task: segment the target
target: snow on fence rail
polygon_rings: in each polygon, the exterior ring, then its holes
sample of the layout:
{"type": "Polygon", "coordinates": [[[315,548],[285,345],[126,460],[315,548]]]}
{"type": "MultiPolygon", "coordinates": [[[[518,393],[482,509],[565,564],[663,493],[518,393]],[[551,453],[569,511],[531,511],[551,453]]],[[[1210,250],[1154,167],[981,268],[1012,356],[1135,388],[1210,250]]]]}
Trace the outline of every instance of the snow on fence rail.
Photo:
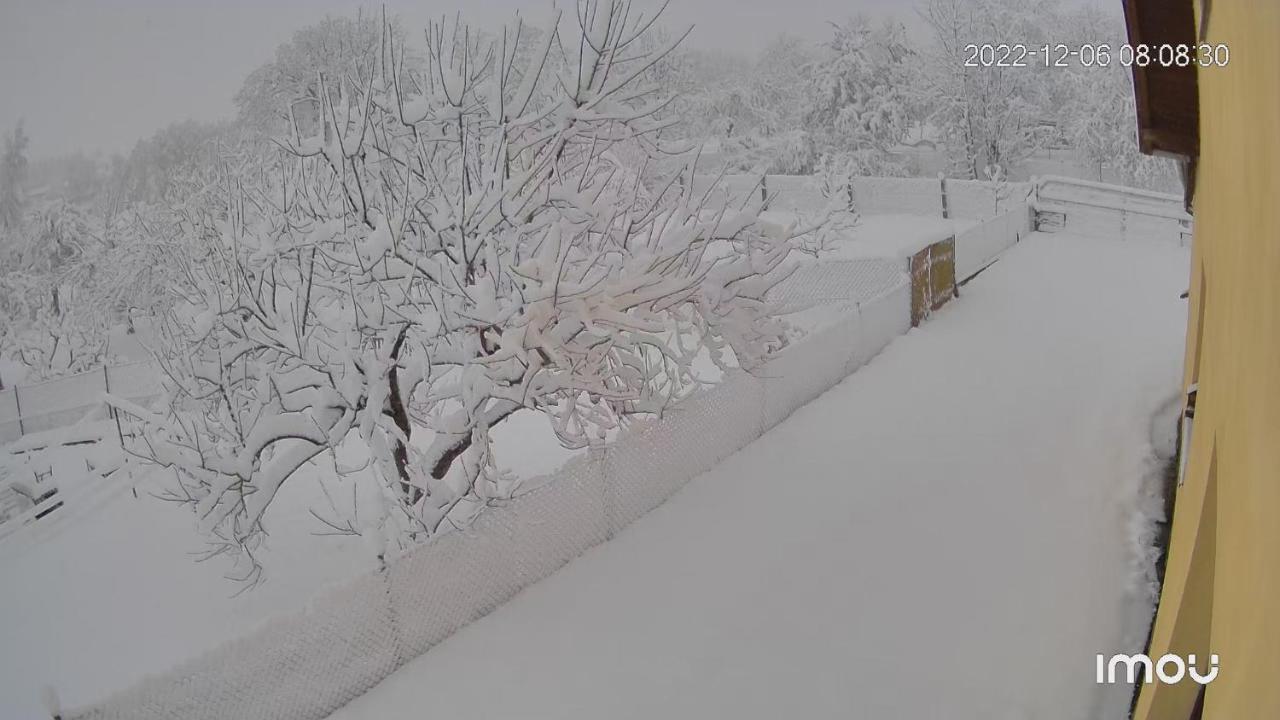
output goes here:
{"type": "MultiPolygon", "coordinates": [[[[51,380],[43,383],[0,391],[0,446],[28,434],[105,416],[110,411],[98,399],[104,391],[133,401],[155,396],[155,367],[144,361],[51,380]]],[[[945,202],[947,217],[988,219],[1006,213],[1024,200],[1032,185],[1023,183],[999,184],[979,181],[926,178],[891,178],[857,177],[850,180],[855,209],[862,214],[917,214],[942,216],[945,202]]],[[[761,190],[771,197],[773,208],[815,214],[826,208],[829,202],[820,192],[818,178],[811,176],[770,175],[761,177],[737,174],[720,177],[716,192],[735,195],[761,190]]],[[[693,192],[705,192],[719,176],[695,175],[693,192]]]]}
{"type": "MultiPolygon", "coordinates": [[[[791,278],[782,304],[841,303],[845,309],[838,319],[791,346],[756,375],[731,370],[718,385],[695,393],[658,418],[630,429],[614,441],[573,459],[550,476],[530,480],[531,491],[480,515],[469,529],[446,534],[404,553],[377,572],[366,574],[322,594],[303,611],[271,621],[251,635],[235,640],[127,689],[97,704],[61,714],[65,720],[144,720],[148,718],[320,720],[374,686],[393,671],[597,544],[601,543],[667,499],[683,485],[755,439],[864,364],[911,326],[911,287],[899,263],[869,260],[815,265],[813,272],[843,274],[845,288],[832,275],[819,284],[800,276],[791,278]]],[[[1028,207],[1024,204],[958,238],[959,253],[971,267],[985,266],[1027,227],[1028,207]]]]}
{"type": "MultiPolygon", "coordinates": [[[[984,181],[928,178],[854,177],[849,182],[854,209],[861,214],[899,214],[928,215],[955,218],[988,219],[1007,212],[1026,199],[1033,186],[1029,183],[996,183],[984,181]]],[[[750,192],[762,191],[771,199],[771,208],[812,214],[823,210],[829,202],[820,189],[820,179],[814,176],[769,175],[761,176],[735,174],[723,176],[703,175],[695,176],[692,189],[695,194],[705,192],[715,184],[714,192],[736,198],[750,192]]]]}
{"type": "Polygon", "coordinates": [[[1176,237],[1183,246],[1190,242],[1192,231],[1192,216],[1185,211],[1183,197],[1127,187],[1061,177],[1049,176],[1038,180],[1035,205],[1037,229],[1049,231],[1060,229],[1092,236],[1121,238],[1163,236],[1176,237]]]}
{"type": "Polygon", "coordinates": [[[52,450],[53,446],[99,442],[103,439],[118,440],[121,432],[113,411],[101,400],[106,391],[143,405],[156,396],[156,367],[149,362],[138,362],[100,369],[0,391],[0,541],[73,501],[86,477],[85,469],[52,450]],[[47,446],[51,452],[41,453],[47,446]]]}
{"type": "Polygon", "coordinates": [[[157,379],[155,365],[142,361],[103,368],[0,391],[0,446],[12,442],[24,436],[74,424],[83,420],[101,419],[110,416],[110,410],[100,399],[106,391],[137,403],[156,396],[157,379]]]}

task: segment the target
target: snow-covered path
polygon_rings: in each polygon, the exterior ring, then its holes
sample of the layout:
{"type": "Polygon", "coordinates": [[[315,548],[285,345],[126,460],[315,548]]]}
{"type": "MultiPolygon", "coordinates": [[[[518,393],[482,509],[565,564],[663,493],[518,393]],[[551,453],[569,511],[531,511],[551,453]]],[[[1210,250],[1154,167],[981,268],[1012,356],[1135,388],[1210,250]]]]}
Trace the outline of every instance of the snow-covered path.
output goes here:
{"type": "Polygon", "coordinates": [[[1141,642],[1146,632],[1135,588],[1130,522],[1143,478],[1151,470],[1150,415],[1177,389],[1185,317],[1186,251],[1163,244],[1033,235],[965,288],[960,299],[842,383],[617,536],[430,651],[334,716],[336,720],[416,718],[860,718],[1035,719],[1124,717],[1128,690],[1119,687],[1105,697],[1093,681],[1094,655],[1141,642]]]}

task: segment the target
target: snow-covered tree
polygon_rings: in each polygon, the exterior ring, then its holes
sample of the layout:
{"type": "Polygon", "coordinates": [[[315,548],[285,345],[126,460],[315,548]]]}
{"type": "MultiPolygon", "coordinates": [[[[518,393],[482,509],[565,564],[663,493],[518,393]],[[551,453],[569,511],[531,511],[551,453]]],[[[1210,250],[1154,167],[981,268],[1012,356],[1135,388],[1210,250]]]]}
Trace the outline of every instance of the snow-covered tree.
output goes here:
{"type": "Polygon", "coordinates": [[[219,163],[228,146],[239,143],[239,129],[226,122],[204,123],[189,120],[167,126],[149,137],[138,142],[117,170],[115,191],[124,203],[162,204],[168,201],[176,183],[219,163]]]}
{"type": "Polygon", "coordinates": [[[79,207],[56,197],[50,202],[30,208],[23,216],[21,226],[10,231],[5,251],[0,258],[0,351],[6,358],[26,365],[29,379],[38,379],[86,369],[100,363],[105,349],[106,330],[103,318],[93,312],[94,305],[80,301],[87,292],[86,257],[101,239],[101,226],[79,207]]]}
{"type": "Polygon", "coordinates": [[[803,122],[805,67],[817,56],[814,48],[806,41],[790,35],[780,35],[754,57],[692,46],[679,48],[651,79],[676,96],[665,116],[680,119],[675,129],[677,136],[706,145],[706,152],[716,158],[717,171],[722,166],[729,172],[811,173],[817,159],[814,144],[803,122]]]}
{"type": "Polygon", "coordinates": [[[108,340],[111,329],[137,314],[150,315],[168,306],[167,289],[174,280],[174,260],[181,252],[174,216],[164,208],[139,202],[115,211],[103,209],[100,195],[78,203],[48,191],[27,201],[20,226],[5,232],[5,241],[0,250],[0,356],[26,366],[26,378],[36,380],[91,369],[110,362],[108,340]]]}
{"type": "Polygon", "coordinates": [[[240,120],[254,130],[267,133],[280,133],[294,122],[303,124],[305,132],[312,132],[318,126],[323,110],[320,102],[321,82],[335,90],[345,74],[352,73],[365,77],[372,73],[382,42],[382,23],[373,15],[362,13],[352,17],[329,17],[296,31],[290,41],[279,46],[273,59],[250,73],[235,96],[240,120]]]}
{"type": "Polygon", "coordinates": [[[132,407],[145,424],[145,456],[177,471],[176,499],[189,502],[226,551],[252,551],[276,492],[312,460],[352,441],[365,448],[386,489],[384,526],[422,539],[455,521],[460,502],[476,506],[512,493],[511,481],[496,471],[489,431],[516,412],[544,412],[564,445],[581,448],[637,416],[657,414],[699,383],[692,361],[701,353],[721,364],[752,368],[787,341],[763,294],[780,279],[796,238],[758,223],[759,192],[731,205],[713,206],[678,182],[645,185],[643,165],[658,153],[665,97],[642,77],[672,46],[642,51],[639,41],[652,23],[623,0],[594,0],[579,4],[575,22],[552,21],[535,53],[517,53],[525,26],[518,22],[487,42],[466,26],[444,23],[428,26],[425,70],[406,70],[395,34],[384,31],[376,64],[351,67],[320,87],[324,115],[317,132],[282,139],[278,163],[249,180],[229,177],[223,210],[191,214],[185,226],[205,255],[187,257],[160,360],[167,377],[168,407],[158,415],[132,407]]]}
{"type": "Polygon", "coordinates": [[[28,166],[26,152],[29,141],[23,129],[22,123],[19,123],[10,134],[4,138],[3,154],[0,158],[0,230],[11,230],[20,224],[22,213],[22,194],[28,166]]]}
{"type": "Polygon", "coordinates": [[[901,141],[911,121],[908,114],[913,100],[910,85],[915,52],[909,47],[902,24],[890,22],[875,27],[864,17],[859,16],[838,24],[832,22],[832,36],[824,46],[824,56],[804,69],[808,91],[805,98],[804,124],[815,137],[819,154],[830,157],[825,164],[842,166],[851,174],[876,175],[902,175],[901,164],[889,155],[889,150],[901,141]]]}
{"type": "Polygon", "coordinates": [[[1046,70],[1034,61],[1026,67],[966,67],[966,46],[1018,42],[1034,47],[1049,41],[1057,12],[1055,0],[928,0],[919,11],[932,40],[922,54],[919,69],[920,90],[930,110],[929,120],[944,133],[956,173],[975,178],[986,177],[986,167],[1009,169],[1046,144],[1052,136],[1050,97],[1053,70],[1046,70]]]}
{"type": "MultiPolygon", "coordinates": [[[[1058,87],[1055,92],[1055,104],[1059,109],[1063,139],[1096,174],[1093,179],[1170,192],[1181,189],[1175,161],[1144,155],[1138,148],[1135,99],[1130,69],[1121,65],[1116,54],[1109,65],[1087,67],[1076,65],[1053,75],[1058,87]]],[[[1123,19],[1118,13],[1106,14],[1089,6],[1063,15],[1067,38],[1077,38],[1080,43],[1109,44],[1114,54],[1125,40],[1123,19]]]]}

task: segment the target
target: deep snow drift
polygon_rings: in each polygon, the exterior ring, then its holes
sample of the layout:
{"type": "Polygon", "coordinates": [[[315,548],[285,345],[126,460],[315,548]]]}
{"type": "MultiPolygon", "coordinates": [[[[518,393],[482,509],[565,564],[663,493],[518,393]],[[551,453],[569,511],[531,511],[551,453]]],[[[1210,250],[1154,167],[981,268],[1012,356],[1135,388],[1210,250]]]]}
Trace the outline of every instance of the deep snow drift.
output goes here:
{"type": "Polygon", "coordinates": [[[432,717],[471,718],[837,717],[999,719],[1123,718],[1129,689],[1093,684],[1094,655],[1140,647],[1150,609],[1130,530],[1144,479],[1152,473],[1151,416],[1177,389],[1185,315],[1186,251],[1166,244],[1033,235],[963,289],[961,300],[894,344],[867,366],[616,537],[419,658],[336,715],[335,720],[432,717]]]}

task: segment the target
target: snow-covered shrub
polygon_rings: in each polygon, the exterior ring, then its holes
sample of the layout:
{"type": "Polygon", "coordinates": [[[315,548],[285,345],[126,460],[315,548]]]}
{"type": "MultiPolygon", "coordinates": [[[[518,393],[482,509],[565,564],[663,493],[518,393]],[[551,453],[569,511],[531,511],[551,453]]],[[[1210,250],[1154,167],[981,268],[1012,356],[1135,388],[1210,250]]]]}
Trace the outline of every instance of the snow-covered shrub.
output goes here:
{"type": "Polygon", "coordinates": [[[812,173],[819,158],[817,150],[810,133],[802,129],[793,129],[768,135],[752,132],[738,135],[721,140],[719,145],[726,171],[732,173],[764,172],[771,174],[795,175],[812,173]]]}
{"type": "Polygon", "coordinates": [[[759,225],[760,194],[716,204],[676,180],[646,185],[642,165],[660,152],[656,114],[668,101],[641,76],[669,50],[634,51],[647,26],[620,0],[582,3],[572,38],[553,20],[535,52],[516,52],[527,29],[518,22],[490,40],[448,23],[427,27],[426,71],[406,70],[395,35],[385,32],[377,63],[320,83],[321,128],[280,140],[280,158],[262,171],[229,177],[223,210],[190,214],[184,246],[208,250],[184,260],[178,303],[169,314],[162,357],[168,400],[160,414],[131,407],[146,427],[141,455],[176,470],[175,498],[191,504],[225,551],[252,551],[276,492],[314,458],[352,442],[362,445],[387,491],[378,532],[402,538],[428,538],[456,519],[455,509],[510,496],[512,481],[496,472],[489,430],[518,411],[545,412],[563,444],[581,448],[634,417],[659,413],[699,383],[692,366],[697,355],[751,369],[787,340],[763,295],[786,274],[781,265],[798,243],[793,232],[759,225]]]}

